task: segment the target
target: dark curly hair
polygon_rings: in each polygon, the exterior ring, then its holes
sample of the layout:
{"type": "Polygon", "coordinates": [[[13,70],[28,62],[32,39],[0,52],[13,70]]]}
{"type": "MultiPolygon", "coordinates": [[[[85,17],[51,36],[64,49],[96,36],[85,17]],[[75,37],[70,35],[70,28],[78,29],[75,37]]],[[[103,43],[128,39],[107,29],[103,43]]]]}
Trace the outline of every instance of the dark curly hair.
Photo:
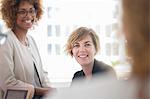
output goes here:
{"type": "Polygon", "coordinates": [[[13,27],[14,29],[16,17],[19,5],[21,2],[26,1],[33,5],[37,13],[36,14],[36,19],[38,19],[34,21],[36,21],[40,19],[43,13],[41,2],[40,0],[2,0],[1,3],[1,10],[2,18],[6,23],[7,27],[12,29],[13,27]]]}

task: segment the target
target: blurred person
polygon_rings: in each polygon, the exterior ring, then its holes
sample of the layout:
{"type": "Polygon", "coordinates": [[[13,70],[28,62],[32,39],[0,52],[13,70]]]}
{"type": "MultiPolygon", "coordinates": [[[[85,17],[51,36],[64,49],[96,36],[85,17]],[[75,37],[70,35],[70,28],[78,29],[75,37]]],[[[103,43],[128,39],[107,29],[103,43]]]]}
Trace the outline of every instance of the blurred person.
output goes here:
{"type": "Polygon", "coordinates": [[[46,75],[46,73],[43,69],[41,60],[37,46],[33,38],[29,35],[28,34],[28,30],[33,27],[33,26],[41,17],[43,12],[40,0],[1,0],[1,10],[2,18],[6,24],[9,29],[6,34],[7,34],[7,38],[5,43],[1,46],[0,47],[0,99],[4,96],[4,92],[6,91],[8,87],[17,87],[25,87],[30,89],[33,90],[31,94],[31,98],[33,97],[33,99],[38,99],[47,93],[52,89],[49,85],[49,81],[46,75]],[[34,94],[34,98],[33,95],[33,93],[34,94]]]}
{"type": "Polygon", "coordinates": [[[131,75],[129,79],[125,81],[119,80],[114,80],[106,75],[107,76],[103,76],[96,78],[92,83],[84,84],[86,85],[81,85],[81,82],[77,83],[81,86],[79,87],[75,87],[77,86],[72,87],[69,89],[63,90],[58,93],[57,92],[55,96],[51,96],[47,97],[45,99],[49,99],[49,97],[51,97],[51,99],[150,99],[150,48],[150,36],[149,32],[150,26],[149,2],[149,0],[123,0],[121,1],[122,7],[122,17],[121,15],[122,21],[122,26],[121,28],[126,40],[128,56],[132,59],[130,64],[132,65],[132,70],[131,75]]]}
{"type": "Polygon", "coordinates": [[[66,52],[70,55],[75,58],[78,63],[79,63],[82,68],[82,70],[81,71],[77,71],[74,75],[72,79],[72,84],[75,80],[82,79],[88,79],[88,80],[92,78],[92,76],[97,75],[95,74],[112,73],[112,75],[116,76],[115,73],[115,72],[112,67],[102,62],[97,60],[94,58],[95,56],[98,52],[100,48],[100,44],[98,35],[96,33],[93,29],[85,27],[80,27],[76,29],[75,29],[69,37],[66,46],[66,52]]]}

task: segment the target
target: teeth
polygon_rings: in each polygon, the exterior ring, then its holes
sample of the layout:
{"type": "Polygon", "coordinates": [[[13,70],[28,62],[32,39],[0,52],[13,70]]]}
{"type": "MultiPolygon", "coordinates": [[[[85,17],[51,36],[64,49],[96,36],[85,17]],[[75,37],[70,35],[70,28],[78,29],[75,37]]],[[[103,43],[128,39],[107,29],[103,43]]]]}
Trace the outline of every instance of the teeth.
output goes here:
{"type": "Polygon", "coordinates": [[[87,55],[79,55],[79,57],[83,58],[87,57],[87,55]]]}
{"type": "Polygon", "coordinates": [[[31,20],[27,20],[24,22],[28,23],[31,23],[31,20]]]}

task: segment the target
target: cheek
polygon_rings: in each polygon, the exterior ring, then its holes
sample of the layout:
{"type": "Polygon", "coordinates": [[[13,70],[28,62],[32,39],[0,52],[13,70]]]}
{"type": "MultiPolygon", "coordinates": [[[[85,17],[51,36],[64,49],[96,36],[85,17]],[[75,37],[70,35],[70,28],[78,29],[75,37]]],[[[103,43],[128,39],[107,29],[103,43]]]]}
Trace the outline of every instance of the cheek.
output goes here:
{"type": "Polygon", "coordinates": [[[22,20],[20,18],[16,18],[16,22],[15,20],[16,24],[20,24],[22,20]]]}
{"type": "Polygon", "coordinates": [[[96,50],[97,49],[93,48],[91,49],[91,53],[93,56],[96,55],[96,50]]]}
{"type": "Polygon", "coordinates": [[[72,55],[75,56],[76,56],[77,52],[77,50],[76,49],[72,49],[72,55]]]}
{"type": "Polygon", "coordinates": [[[75,52],[74,48],[73,50],[72,48],[72,54],[74,57],[75,52]]]}

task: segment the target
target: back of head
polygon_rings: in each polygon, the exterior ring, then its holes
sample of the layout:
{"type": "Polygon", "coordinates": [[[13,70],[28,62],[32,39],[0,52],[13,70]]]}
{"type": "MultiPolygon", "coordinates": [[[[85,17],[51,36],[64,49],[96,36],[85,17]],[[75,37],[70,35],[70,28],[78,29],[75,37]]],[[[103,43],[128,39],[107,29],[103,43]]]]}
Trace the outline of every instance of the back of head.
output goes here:
{"type": "Polygon", "coordinates": [[[127,41],[127,49],[129,53],[128,53],[132,59],[133,65],[132,63],[133,68],[132,72],[132,76],[140,79],[144,79],[148,78],[150,71],[149,67],[150,63],[150,33],[149,35],[150,21],[149,3],[148,1],[150,0],[123,0],[122,7],[123,5],[123,27],[125,35],[125,37],[127,41]]]}

